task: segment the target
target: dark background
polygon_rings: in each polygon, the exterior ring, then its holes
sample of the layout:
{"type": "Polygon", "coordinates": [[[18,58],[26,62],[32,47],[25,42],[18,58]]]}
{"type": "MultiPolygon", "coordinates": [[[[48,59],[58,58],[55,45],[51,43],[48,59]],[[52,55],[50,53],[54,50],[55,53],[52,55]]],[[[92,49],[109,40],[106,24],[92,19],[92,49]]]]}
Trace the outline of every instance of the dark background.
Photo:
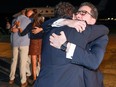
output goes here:
{"type": "Polygon", "coordinates": [[[102,9],[102,13],[106,13],[106,15],[112,15],[116,14],[116,9],[115,11],[116,5],[115,4],[115,0],[3,0],[0,2],[0,13],[5,14],[9,13],[10,14],[15,13],[19,11],[24,8],[29,7],[39,7],[50,6],[54,7],[58,2],[63,1],[67,1],[71,3],[75,6],[79,6],[80,4],[81,3],[87,1],[92,3],[97,6],[98,5],[100,1],[103,1],[103,6],[106,1],[107,1],[107,3],[105,7],[97,7],[102,9]]]}
{"type": "Polygon", "coordinates": [[[101,20],[103,21],[99,21],[99,20],[100,19],[105,18],[115,18],[116,16],[116,9],[115,0],[7,0],[3,0],[1,1],[0,2],[0,26],[4,26],[3,24],[3,20],[4,20],[6,16],[10,19],[8,20],[12,20],[12,15],[20,11],[25,8],[32,7],[47,7],[45,6],[53,7],[61,1],[65,1],[69,2],[75,6],[77,6],[77,7],[83,2],[87,1],[92,3],[98,8],[99,12],[99,19],[98,20],[100,24],[101,23],[102,23],[106,25],[111,28],[113,27],[114,29],[116,26],[115,27],[116,23],[114,20],[105,21],[101,20]],[[101,1],[102,1],[101,6],[100,3],[101,1]]]}

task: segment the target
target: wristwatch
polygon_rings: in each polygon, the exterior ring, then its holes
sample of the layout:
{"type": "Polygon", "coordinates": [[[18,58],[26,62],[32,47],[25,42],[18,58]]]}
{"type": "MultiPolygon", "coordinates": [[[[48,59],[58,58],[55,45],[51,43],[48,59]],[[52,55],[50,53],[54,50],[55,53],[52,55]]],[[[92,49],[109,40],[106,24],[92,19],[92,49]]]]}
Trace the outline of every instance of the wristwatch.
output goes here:
{"type": "Polygon", "coordinates": [[[67,47],[67,45],[69,41],[66,41],[65,43],[61,45],[60,49],[63,51],[66,51],[67,47]]]}

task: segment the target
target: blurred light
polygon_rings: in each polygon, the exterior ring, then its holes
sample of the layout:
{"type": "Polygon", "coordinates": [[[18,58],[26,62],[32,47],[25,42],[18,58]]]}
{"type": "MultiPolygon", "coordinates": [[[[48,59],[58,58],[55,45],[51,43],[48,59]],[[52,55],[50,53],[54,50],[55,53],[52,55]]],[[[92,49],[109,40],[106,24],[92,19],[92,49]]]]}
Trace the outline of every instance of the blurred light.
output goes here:
{"type": "Polygon", "coordinates": [[[112,21],[114,18],[111,18],[112,21]]]}

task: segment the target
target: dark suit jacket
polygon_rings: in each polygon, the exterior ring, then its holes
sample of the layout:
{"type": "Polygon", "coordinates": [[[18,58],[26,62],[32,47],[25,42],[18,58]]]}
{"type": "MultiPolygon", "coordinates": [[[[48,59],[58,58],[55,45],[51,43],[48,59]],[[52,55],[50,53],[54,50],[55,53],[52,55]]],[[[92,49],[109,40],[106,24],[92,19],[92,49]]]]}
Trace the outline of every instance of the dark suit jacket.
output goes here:
{"type": "Polygon", "coordinates": [[[104,56],[105,51],[108,41],[108,36],[104,35],[106,36],[101,36],[103,37],[98,38],[95,40],[91,42],[86,46],[86,50],[78,46],[76,48],[74,53],[73,58],[71,62],[72,63],[80,65],[82,65],[87,68],[94,70],[98,69],[98,68],[102,61],[104,56]]]}
{"type": "MultiPolygon", "coordinates": [[[[70,62],[72,61],[66,58],[66,53],[62,51],[59,49],[53,48],[55,47],[50,46],[49,36],[53,33],[60,34],[60,31],[64,31],[68,39],[68,40],[77,45],[85,49],[86,45],[86,44],[100,36],[107,34],[108,34],[108,28],[102,25],[98,25],[100,26],[94,25],[96,26],[88,26],[86,30],[82,33],[79,33],[74,29],[69,28],[71,27],[65,26],[57,28],[50,28],[51,30],[46,32],[46,33],[43,39],[42,54],[41,68],[39,76],[36,81],[34,87],[85,87],[83,75],[83,66],[77,65],[70,62]]],[[[47,22],[50,23],[54,21],[52,21],[47,22]]]]}
{"type": "MultiPolygon", "coordinates": [[[[99,68],[99,66],[101,63],[104,57],[105,52],[108,41],[108,36],[106,35],[104,36],[103,36],[91,42],[87,45],[86,50],[81,48],[77,46],[76,49],[78,52],[77,51],[78,56],[76,57],[77,59],[78,65],[79,64],[84,65],[84,70],[83,69],[84,73],[84,78],[86,87],[103,87],[103,76],[101,72],[100,72],[98,68],[99,68]],[[84,64],[82,64],[82,62],[83,61],[84,61],[83,63],[86,63],[84,64]],[[81,61],[80,59],[81,59],[83,60],[81,61]],[[80,60],[79,62],[78,59],[80,60]]],[[[75,56],[74,54],[73,58],[75,56]]]]}

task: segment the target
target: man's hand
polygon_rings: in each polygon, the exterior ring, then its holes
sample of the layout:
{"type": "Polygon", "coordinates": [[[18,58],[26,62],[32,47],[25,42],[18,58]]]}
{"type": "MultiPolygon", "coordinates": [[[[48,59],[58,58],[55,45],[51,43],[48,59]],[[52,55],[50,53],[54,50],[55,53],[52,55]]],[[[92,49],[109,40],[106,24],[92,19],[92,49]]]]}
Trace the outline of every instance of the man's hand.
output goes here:
{"type": "Polygon", "coordinates": [[[15,33],[19,31],[19,29],[17,28],[11,28],[11,32],[15,33]]]}
{"type": "Polygon", "coordinates": [[[86,27],[86,22],[85,21],[73,20],[73,22],[72,20],[68,26],[76,29],[78,33],[79,31],[80,33],[84,31],[86,27]]]}
{"type": "Polygon", "coordinates": [[[56,21],[51,25],[57,27],[68,25],[66,26],[68,26],[76,29],[78,33],[79,31],[80,33],[85,30],[86,26],[86,22],[84,21],[76,20],[64,19],[60,19],[56,21]]]}
{"type": "Polygon", "coordinates": [[[51,35],[49,41],[50,39],[50,45],[56,48],[60,49],[61,45],[65,42],[67,41],[67,39],[64,32],[62,31],[61,30],[60,35],[57,35],[54,33],[51,35]]]}
{"type": "Polygon", "coordinates": [[[32,31],[32,33],[36,34],[42,31],[44,29],[37,27],[35,27],[32,31]]]}

